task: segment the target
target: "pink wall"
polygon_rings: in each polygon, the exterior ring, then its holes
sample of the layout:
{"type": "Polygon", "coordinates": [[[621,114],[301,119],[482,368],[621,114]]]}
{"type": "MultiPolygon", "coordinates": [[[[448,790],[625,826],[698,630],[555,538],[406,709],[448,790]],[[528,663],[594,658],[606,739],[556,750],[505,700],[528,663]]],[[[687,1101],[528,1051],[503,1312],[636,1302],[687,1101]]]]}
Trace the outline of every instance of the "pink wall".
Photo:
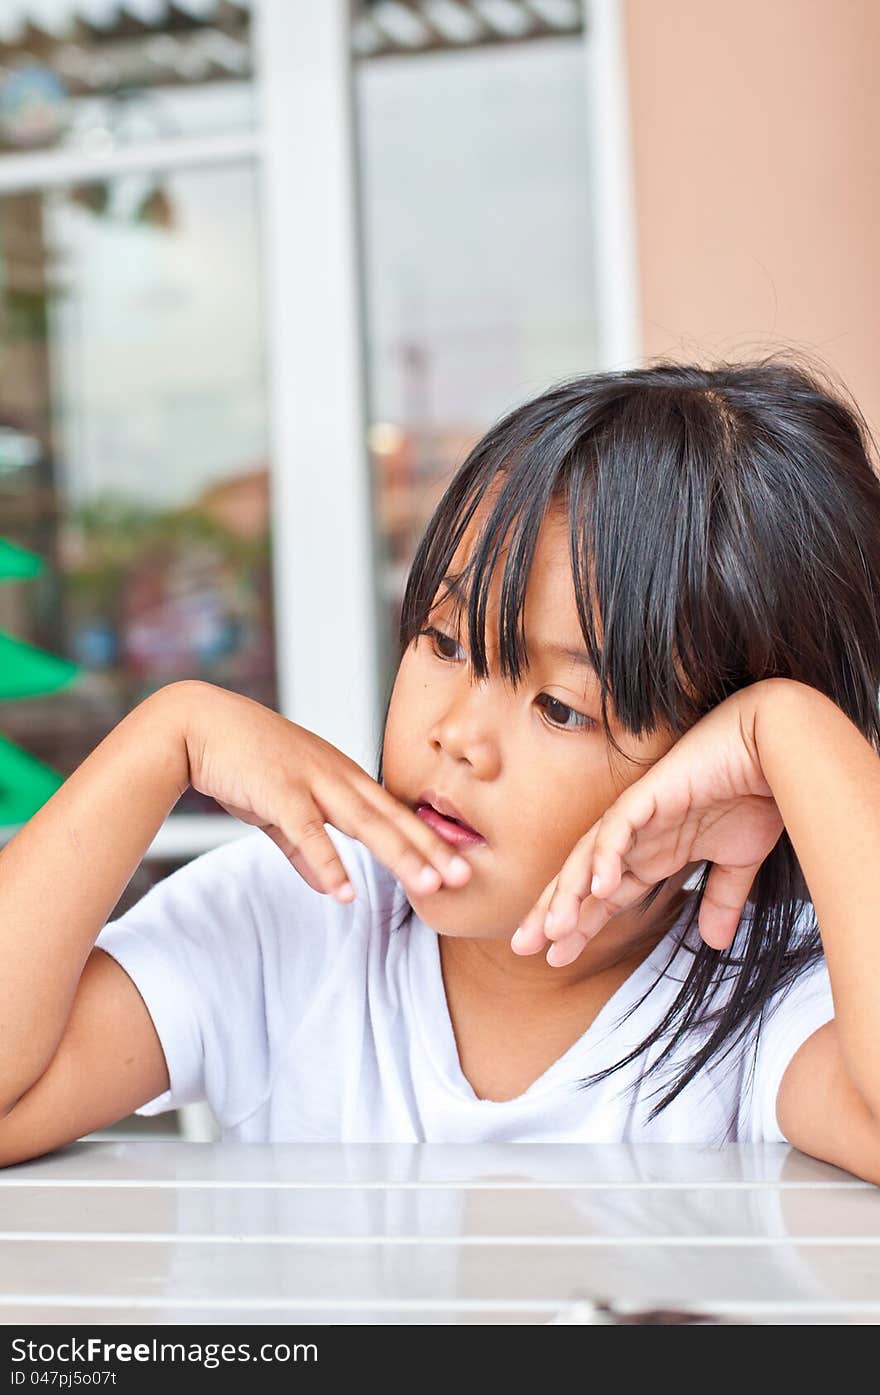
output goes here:
{"type": "Polygon", "coordinates": [[[737,360],[776,347],[800,347],[844,379],[880,440],[880,153],[880,3],[876,0],[662,0],[623,0],[632,136],[644,355],[703,361],[716,356],[737,360]]]}

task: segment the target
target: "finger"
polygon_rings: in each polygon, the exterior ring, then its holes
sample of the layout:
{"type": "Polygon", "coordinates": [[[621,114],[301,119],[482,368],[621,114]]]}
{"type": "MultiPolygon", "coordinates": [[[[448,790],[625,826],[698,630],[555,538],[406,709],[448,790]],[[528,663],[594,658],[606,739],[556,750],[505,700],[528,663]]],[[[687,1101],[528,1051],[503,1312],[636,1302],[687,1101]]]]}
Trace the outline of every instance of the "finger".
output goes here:
{"type": "Polygon", "coordinates": [[[322,789],[315,785],[315,792],[321,808],[321,817],[343,832],[361,842],[415,894],[427,894],[438,890],[445,879],[462,884],[471,874],[470,865],[415,815],[392,796],[380,801],[375,794],[382,788],[374,783],[375,791],[354,783],[336,781],[322,789]],[[443,871],[429,860],[435,838],[442,847],[442,856],[436,855],[443,871]]]}
{"type": "Polygon", "coordinates": [[[517,954],[533,954],[546,947],[547,939],[542,928],[547,906],[555,890],[558,880],[558,875],[544,889],[534,906],[524,918],[511,939],[511,947],[517,954]]]}
{"type": "Polygon", "coordinates": [[[358,783],[358,791],[363,798],[379,810],[402,834],[412,845],[421,863],[427,862],[436,868],[444,879],[460,885],[469,879],[472,868],[459,851],[450,845],[410,808],[369,776],[365,776],[366,784],[358,783]]]}
{"type": "Polygon", "coordinates": [[[546,955],[547,963],[554,967],[564,967],[574,962],[586,946],[587,941],[583,935],[575,931],[552,943],[546,955]]]}
{"type": "MultiPolygon", "coordinates": [[[[280,849],[302,877],[314,890],[323,894],[332,893],[343,903],[347,903],[355,899],[355,890],[346,872],[344,865],[336,853],[337,872],[334,878],[330,869],[323,873],[310,862],[297,848],[290,837],[277,824],[262,825],[262,830],[280,849]]],[[[335,848],[325,831],[325,838],[335,853],[335,848]]]]}
{"type": "Polygon", "coordinates": [[[556,886],[547,906],[542,928],[550,938],[557,938],[574,930],[578,923],[582,904],[591,894],[590,884],[594,855],[594,848],[601,824],[600,818],[575,845],[569,854],[556,880],[556,886]]]}
{"type": "Polygon", "coordinates": [[[645,892],[644,883],[626,873],[613,899],[601,901],[590,895],[580,905],[580,912],[574,929],[562,929],[554,924],[544,932],[558,950],[558,954],[547,952],[547,962],[555,967],[571,964],[586,947],[624,907],[637,901],[645,892]]]}
{"type": "MultiPolygon", "coordinates": [[[[657,816],[658,810],[655,787],[650,778],[654,771],[650,772],[625,790],[604,814],[599,824],[593,850],[591,877],[591,893],[604,899],[614,892],[623,878],[626,854],[630,851],[639,832],[657,816]]],[[[674,825],[683,813],[668,799],[663,815],[674,825]]]]}
{"type": "Polygon", "coordinates": [[[628,870],[623,875],[614,892],[608,896],[600,898],[589,892],[584,899],[573,895],[562,902],[562,910],[557,911],[558,897],[553,901],[550,913],[552,917],[549,923],[545,917],[544,932],[549,939],[559,941],[576,929],[588,941],[601,931],[611,918],[643,898],[652,885],[628,870]]]}
{"type": "Polygon", "coordinates": [[[712,865],[700,907],[699,918],[699,931],[704,942],[711,947],[719,950],[728,948],[734,940],[754,880],[761,863],[740,867],[728,866],[716,863],[712,865]]]}

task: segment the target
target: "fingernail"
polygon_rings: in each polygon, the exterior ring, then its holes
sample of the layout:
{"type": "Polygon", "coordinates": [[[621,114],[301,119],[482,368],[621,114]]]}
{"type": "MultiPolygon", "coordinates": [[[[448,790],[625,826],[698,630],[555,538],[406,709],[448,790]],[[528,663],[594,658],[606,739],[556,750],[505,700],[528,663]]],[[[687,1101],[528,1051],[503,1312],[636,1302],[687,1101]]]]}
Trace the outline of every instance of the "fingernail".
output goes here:
{"type": "Polygon", "coordinates": [[[470,870],[470,864],[463,858],[459,856],[454,856],[448,864],[449,871],[455,875],[462,875],[470,870]]]}
{"type": "Polygon", "coordinates": [[[435,889],[439,886],[442,879],[440,873],[434,868],[425,866],[421,869],[417,875],[416,880],[417,885],[422,889],[427,890],[435,889]]]}
{"type": "Polygon", "coordinates": [[[594,874],[591,881],[591,894],[595,895],[598,891],[600,883],[600,879],[598,874],[594,874]]]}
{"type": "Polygon", "coordinates": [[[344,881],[336,890],[335,894],[340,900],[349,901],[355,898],[355,891],[354,887],[350,881],[344,881]]]}
{"type": "Polygon", "coordinates": [[[545,917],[544,926],[546,930],[552,929],[555,923],[555,917],[554,913],[548,911],[545,917]]]}
{"type": "Polygon", "coordinates": [[[525,933],[521,926],[516,928],[511,940],[511,944],[516,947],[521,947],[525,939],[525,933]]]}

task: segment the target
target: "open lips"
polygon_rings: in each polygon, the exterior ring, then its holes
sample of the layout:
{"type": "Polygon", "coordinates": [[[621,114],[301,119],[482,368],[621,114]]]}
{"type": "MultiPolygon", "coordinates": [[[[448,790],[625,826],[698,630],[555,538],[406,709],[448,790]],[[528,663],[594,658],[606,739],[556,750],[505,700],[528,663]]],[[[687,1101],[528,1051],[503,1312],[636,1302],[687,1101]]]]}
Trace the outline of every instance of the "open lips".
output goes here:
{"type": "Polygon", "coordinates": [[[450,812],[441,813],[428,798],[421,797],[414,811],[446,841],[455,846],[476,846],[485,843],[485,838],[451,811],[451,806],[444,801],[444,808],[450,812]]]}

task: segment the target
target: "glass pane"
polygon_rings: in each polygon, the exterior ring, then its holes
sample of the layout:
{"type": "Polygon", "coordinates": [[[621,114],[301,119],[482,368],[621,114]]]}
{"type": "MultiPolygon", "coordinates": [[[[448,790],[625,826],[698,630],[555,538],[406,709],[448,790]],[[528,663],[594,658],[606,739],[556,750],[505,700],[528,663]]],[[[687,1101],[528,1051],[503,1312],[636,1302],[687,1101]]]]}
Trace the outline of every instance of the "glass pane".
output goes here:
{"type": "Polygon", "coordinates": [[[253,83],[249,0],[130,0],[124,7],[113,0],[2,0],[0,7],[0,153],[58,146],[102,151],[122,143],[253,127],[257,118],[253,83]]]}
{"type": "MultiPolygon", "coordinates": [[[[369,420],[378,530],[385,561],[385,678],[390,683],[396,661],[396,636],[405,577],[421,532],[453,473],[473,444],[497,417],[558,379],[598,367],[584,39],[567,8],[569,33],[529,38],[484,40],[444,46],[436,30],[430,51],[363,56],[354,65],[364,256],[369,420]]],[[[365,26],[384,12],[380,5],[359,7],[356,51],[365,55],[370,45],[365,26]]]]}
{"type": "MultiPolygon", "coordinates": [[[[15,747],[0,742],[0,825],[8,823],[10,801],[38,806],[126,712],[155,688],[181,677],[201,677],[277,707],[272,610],[264,332],[261,311],[256,172],[242,165],[113,181],[0,199],[0,647],[5,645],[0,684],[0,730],[15,747]]],[[[214,802],[189,790],[177,806],[179,812],[217,811],[214,802]]]]}

